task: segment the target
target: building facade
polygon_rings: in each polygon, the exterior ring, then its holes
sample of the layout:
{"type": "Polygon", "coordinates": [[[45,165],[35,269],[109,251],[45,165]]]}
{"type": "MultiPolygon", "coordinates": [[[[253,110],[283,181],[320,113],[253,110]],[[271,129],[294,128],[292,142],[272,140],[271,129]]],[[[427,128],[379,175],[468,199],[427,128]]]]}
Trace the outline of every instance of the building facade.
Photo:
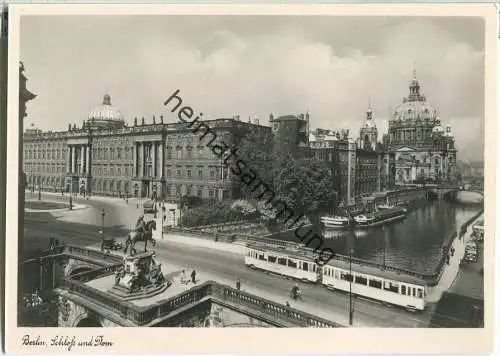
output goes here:
{"type": "MultiPolygon", "coordinates": [[[[214,154],[203,139],[203,130],[197,132],[183,123],[163,123],[163,116],[157,121],[154,115],[151,123],[146,123],[144,117],[139,124],[136,117],[133,126],[127,126],[120,111],[111,105],[111,98],[106,94],[102,104],[90,112],[88,119],[79,127],[70,125],[68,131],[56,132],[44,132],[31,128],[24,133],[24,166],[28,184],[33,187],[39,186],[42,190],[68,192],[84,195],[96,194],[98,195],[160,198],[168,200],[177,200],[184,195],[218,199],[235,198],[238,194],[238,188],[221,159],[214,154]]],[[[236,118],[201,121],[218,137],[229,145],[236,145],[239,139],[249,130],[261,129],[269,131],[269,127],[240,121],[236,118]]]]}
{"type": "Polygon", "coordinates": [[[443,129],[437,110],[430,106],[426,98],[420,91],[420,84],[414,72],[409,88],[409,94],[395,110],[389,123],[389,148],[395,154],[396,162],[396,184],[412,183],[418,181],[435,181],[450,180],[455,177],[456,165],[456,154],[455,141],[449,125],[443,129]]]}
{"type": "Polygon", "coordinates": [[[342,130],[338,132],[333,132],[329,130],[317,129],[309,135],[310,148],[313,156],[320,160],[325,161],[331,169],[335,188],[339,193],[339,199],[342,204],[351,206],[361,204],[362,198],[376,192],[388,190],[394,188],[395,162],[395,155],[388,150],[385,144],[378,142],[378,133],[371,108],[366,113],[366,117],[360,128],[359,138],[355,141],[351,139],[349,130],[342,130]]]}
{"type": "Polygon", "coordinates": [[[309,148],[309,114],[291,115],[286,115],[277,117],[275,118],[271,113],[269,120],[274,138],[274,146],[273,150],[276,156],[282,156],[290,153],[294,158],[303,153],[309,148]]]}

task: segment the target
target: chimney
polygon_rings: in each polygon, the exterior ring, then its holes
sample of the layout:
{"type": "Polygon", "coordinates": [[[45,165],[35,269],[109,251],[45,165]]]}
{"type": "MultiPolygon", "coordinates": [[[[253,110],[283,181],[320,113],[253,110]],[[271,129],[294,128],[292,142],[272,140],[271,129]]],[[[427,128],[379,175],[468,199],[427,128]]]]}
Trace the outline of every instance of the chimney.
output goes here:
{"type": "Polygon", "coordinates": [[[134,120],[134,126],[137,126],[137,117],[135,117],[134,120]]]}
{"type": "Polygon", "coordinates": [[[145,125],[145,119],[146,118],[142,117],[142,125],[145,125]]]}
{"type": "Polygon", "coordinates": [[[153,115],[153,124],[156,124],[155,115],[153,115]]]}
{"type": "Polygon", "coordinates": [[[160,115],[161,124],[165,123],[164,122],[164,116],[162,115],[160,115]]]}

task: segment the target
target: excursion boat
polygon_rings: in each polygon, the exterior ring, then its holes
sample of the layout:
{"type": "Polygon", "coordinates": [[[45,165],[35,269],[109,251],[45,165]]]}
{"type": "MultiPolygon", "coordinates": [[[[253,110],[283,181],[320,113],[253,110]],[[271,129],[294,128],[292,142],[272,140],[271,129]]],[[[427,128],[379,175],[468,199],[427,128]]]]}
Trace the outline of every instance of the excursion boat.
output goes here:
{"type": "Polygon", "coordinates": [[[378,204],[377,209],[382,210],[392,209],[396,206],[388,204],[381,204],[383,205],[379,205],[378,204]]]}
{"type": "Polygon", "coordinates": [[[331,228],[336,229],[349,227],[350,223],[350,219],[348,217],[340,216],[325,216],[321,218],[321,222],[323,223],[326,228],[331,228]]]}
{"type": "Polygon", "coordinates": [[[354,221],[357,228],[367,228],[379,226],[387,223],[404,219],[406,216],[407,210],[403,208],[399,207],[392,207],[394,208],[384,209],[373,213],[360,215],[354,217],[354,221]]]}

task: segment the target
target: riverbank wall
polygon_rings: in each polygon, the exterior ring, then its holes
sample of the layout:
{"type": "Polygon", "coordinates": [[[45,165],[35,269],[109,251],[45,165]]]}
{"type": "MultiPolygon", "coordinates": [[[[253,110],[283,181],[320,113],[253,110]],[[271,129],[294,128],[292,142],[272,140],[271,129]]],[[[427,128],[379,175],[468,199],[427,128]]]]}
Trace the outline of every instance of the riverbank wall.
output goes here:
{"type": "MultiPolygon", "coordinates": [[[[442,276],[451,247],[456,238],[464,238],[467,228],[483,214],[484,209],[481,210],[461,225],[458,230],[453,232],[442,247],[442,252],[441,257],[433,272],[431,273],[418,272],[403,268],[384,265],[378,262],[357,258],[339,254],[335,254],[335,259],[347,262],[351,261],[357,264],[378,268],[381,270],[391,271],[399,274],[408,275],[421,279],[427,286],[431,287],[438,284],[442,276]]],[[[187,236],[207,239],[220,242],[244,244],[251,242],[257,242],[274,246],[289,247],[301,250],[312,252],[315,246],[311,248],[305,247],[299,243],[294,242],[294,239],[284,240],[285,234],[294,234],[294,229],[277,233],[258,236],[252,236],[235,233],[236,234],[216,234],[193,230],[185,230],[181,228],[165,228],[165,231],[187,236]]]]}

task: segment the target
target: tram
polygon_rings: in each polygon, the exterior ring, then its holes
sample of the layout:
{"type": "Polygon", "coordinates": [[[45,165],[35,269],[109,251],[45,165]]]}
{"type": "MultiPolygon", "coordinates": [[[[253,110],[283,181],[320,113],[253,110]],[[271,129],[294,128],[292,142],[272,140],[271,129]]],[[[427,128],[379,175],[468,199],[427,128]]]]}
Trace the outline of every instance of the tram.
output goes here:
{"type": "Polygon", "coordinates": [[[245,265],[254,268],[290,277],[304,281],[313,282],[318,282],[318,277],[321,273],[321,268],[317,265],[312,256],[302,255],[297,250],[295,251],[277,247],[262,246],[257,243],[248,243],[245,255],[245,265]]]}
{"type": "Polygon", "coordinates": [[[338,290],[346,292],[352,291],[356,295],[386,303],[400,306],[410,311],[421,311],[425,309],[426,283],[419,278],[368,266],[362,266],[355,264],[349,266],[349,262],[333,259],[323,266],[319,266],[315,261],[315,256],[311,253],[255,243],[249,243],[246,248],[245,259],[245,266],[271,272],[305,281],[321,284],[331,290],[338,290]]]}

